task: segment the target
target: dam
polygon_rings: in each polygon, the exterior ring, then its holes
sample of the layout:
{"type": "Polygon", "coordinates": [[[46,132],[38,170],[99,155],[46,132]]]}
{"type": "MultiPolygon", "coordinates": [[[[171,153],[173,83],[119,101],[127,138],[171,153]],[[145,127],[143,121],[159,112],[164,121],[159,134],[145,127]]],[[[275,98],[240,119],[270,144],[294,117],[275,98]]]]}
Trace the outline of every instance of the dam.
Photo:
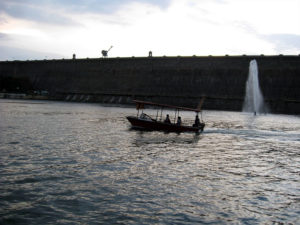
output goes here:
{"type": "Polygon", "coordinates": [[[133,99],[137,99],[183,106],[190,107],[196,107],[202,97],[206,97],[202,109],[217,110],[242,111],[248,74],[249,62],[255,59],[258,66],[260,87],[266,103],[271,113],[300,114],[300,55],[289,56],[285,55],[268,56],[260,55],[226,56],[194,56],[184,57],[180,56],[170,57],[130,57],[102,58],[37,60],[25,61],[0,61],[0,93],[2,98],[8,97],[10,93],[19,93],[33,99],[37,98],[37,95],[43,95],[45,99],[84,102],[92,102],[122,104],[131,104],[133,99]]]}

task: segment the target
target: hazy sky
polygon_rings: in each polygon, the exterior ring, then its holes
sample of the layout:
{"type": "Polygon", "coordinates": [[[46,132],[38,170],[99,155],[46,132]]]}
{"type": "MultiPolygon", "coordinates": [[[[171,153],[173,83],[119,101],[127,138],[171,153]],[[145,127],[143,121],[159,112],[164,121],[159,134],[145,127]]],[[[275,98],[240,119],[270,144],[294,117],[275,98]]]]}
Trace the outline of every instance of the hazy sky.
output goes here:
{"type": "Polygon", "coordinates": [[[0,0],[0,60],[31,59],[71,58],[74,52],[78,58],[90,58],[101,57],[101,50],[114,46],[108,54],[113,57],[147,56],[149,51],[153,51],[153,56],[165,56],[218,55],[266,54],[265,55],[285,54],[300,55],[300,0],[0,0]]]}

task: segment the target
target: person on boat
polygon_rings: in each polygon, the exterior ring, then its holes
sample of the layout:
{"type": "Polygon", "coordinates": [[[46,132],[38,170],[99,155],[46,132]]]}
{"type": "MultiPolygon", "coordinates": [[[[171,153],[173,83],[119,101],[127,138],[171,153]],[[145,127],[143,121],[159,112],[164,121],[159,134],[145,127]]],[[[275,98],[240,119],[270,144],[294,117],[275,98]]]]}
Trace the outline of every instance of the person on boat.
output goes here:
{"type": "Polygon", "coordinates": [[[140,116],[140,119],[151,121],[152,121],[151,117],[144,113],[143,112],[140,116]]]}
{"type": "Polygon", "coordinates": [[[171,123],[169,116],[169,114],[167,114],[166,116],[166,120],[165,118],[164,123],[171,123]]]}
{"type": "Polygon", "coordinates": [[[141,113],[140,118],[141,119],[145,119],[146,118],[146,114],[145,113],[141,113]]]}
{"type": "Polygon", "coordinates": [[[200,125],[200,121],[198,115],[196,115],[194,125],[193,123],[193,127],[199,127],[200,125]]]}
{"type": "Polygon", "coordinates": [[[178,116],[176,125],[177,125],[181,126],[182,123],[181,118],[182,117],[178,116]]]}

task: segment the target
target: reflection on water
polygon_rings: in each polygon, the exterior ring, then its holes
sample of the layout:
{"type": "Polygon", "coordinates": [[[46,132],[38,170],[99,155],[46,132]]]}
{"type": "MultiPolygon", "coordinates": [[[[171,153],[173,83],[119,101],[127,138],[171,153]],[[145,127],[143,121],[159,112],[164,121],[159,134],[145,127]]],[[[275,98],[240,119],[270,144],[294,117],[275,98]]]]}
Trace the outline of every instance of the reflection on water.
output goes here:
{"type": "MultiPolygon", "coordinates": [[[[246,113],[205,111],[204,116],[206,127],[202,135],[155,132],[147,132],[131,130],[125,116],[135,114],[135,108],[105,107],[95,104],[79,104],[52,102],[11,101],[0,100],[0,224],[97,224],[101,223],[114,224],[143,224],[155,223],[166,224],[209,223],[240,223],[245,224],[296,223],[300,220],[299,211],[300,138],[300,118],[295,116],[271,115],[254,116],[246,113]]],[[[193,121],[194,113],[183,112],[181,116],[187,121],[193,121]]]]}
{"type": "Polygon", "coordinates": [[[137,147],[142,147],[143,145],[156,144],[161,144],[161,143],[170,145],[175,144],[195,144],[203,137],[199,134],[194,134],[184,135],[183,133],[179,134],[173,133],[168,133],[152,131],[138,131],[130,129],[130,131],[135,133],[135,138],[134,138],[132,143],[137,147]]]}

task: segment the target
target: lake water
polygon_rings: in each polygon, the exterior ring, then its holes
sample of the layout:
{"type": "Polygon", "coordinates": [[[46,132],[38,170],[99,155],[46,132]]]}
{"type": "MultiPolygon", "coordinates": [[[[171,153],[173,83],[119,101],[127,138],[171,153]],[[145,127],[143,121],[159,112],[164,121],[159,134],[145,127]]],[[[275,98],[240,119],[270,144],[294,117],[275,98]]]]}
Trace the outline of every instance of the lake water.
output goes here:
{"type": "MultiPolygon", "coordinates": [[[[0,104],[0,224],[233,224],[273,224],[288,223],[299,224],[300,218],[300,117],[294,116],[269,114],[256,116],[239,112],[204,111],[203,116],[206,126],[202,135],[155,132],[144,132],[131,130],[125,116],[137,114],[134,108],[105,106],[100,105],[44,101],[19,101],[1,99],[0,104]]],[[[185,112],[181,114],[183,122],[192,121],[195,115],[191,112],[185,112]]],[[[155,111],[149,110],[150,114],[156,115],[155,111]]]]}

